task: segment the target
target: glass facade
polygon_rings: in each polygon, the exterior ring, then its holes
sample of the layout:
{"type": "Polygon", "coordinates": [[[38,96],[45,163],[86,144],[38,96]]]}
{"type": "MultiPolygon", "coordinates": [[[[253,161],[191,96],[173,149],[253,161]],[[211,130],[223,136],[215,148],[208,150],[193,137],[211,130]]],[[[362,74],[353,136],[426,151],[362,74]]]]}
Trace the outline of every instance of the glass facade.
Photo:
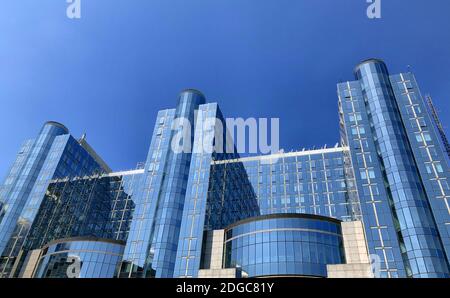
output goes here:
{"type": "MultiPolygon", "coordinates": [[[[202,146],[202,150],[194,150],[191,163],[196,166],[191,167],[187,185],[188,192],[186,194],[175,268],[173,277],[197,277],[201,262],[201,251],[205,229],[220,229],[238,220],[259,214],[259,209],[254,191],[249,183],[247,173],[242,165],[237,164],[232,173],[228,173],[227,178],[224,180],[225,171],[213,170],[212,161],[240,158],[238,154],[232,149],[228,154],[226,148],[216,147],[216,144],[224,144],[228,133],[227,126],[223,125],[222,135],[214,137],[222,138],[221,141],[214,138],[207,139],[203,124],[206,119],[218,119],[220,123],[225,123],[224,118],[217,104],[200,105],[197,118],[195,137],[193,145],[194,149],[202,146]]],[[[214,131],[217,121],[212,128],[214,131]]]]}
{"type": "Polygon", "coordinates": [[[120,275],[122,277],[172,277],[173,275],[186,193],[192,155],[192,144],[194,139],[195,127],[190,125],[194,122],[196,114],[200,106],[206,102],[204,96],[196,90],[188,89],[180,94],[176,109],[162,111],[158,114],[150,148],[146,162],[142,187],[137,198],[135,219],[132,224],[130,234],[125,252],[124,261],[120,275]],[[172,146],[177,140],[181,143],[179,151],[172,150],[172,146]],[[182,141],[178,139],[182,135],[182,141]]]}
{"type": "Polygon", "coordinates": [[[424,104],[412,74],[389,75],[386,65],[381,60],[371,59],[359,64],[354,71],[357,81],[338,84],[338,88],[341,123],[342,143],[349,146],[355,171],[360,197],[361,206],[370,251],[379,255],[382,261],[382,274],[387,277],[449,277],[448,252],[448,223],[450,219],[448,203],[448,187],[446,188],[449,172],[442,147],[431,123],[431,117],[424,104]]]}
{"type": "Polygon", "coordinates": [[[25,240],[35,219],[51,181],[58,178],[72,177],[106,171],[102,167],[90,153],[81,146],[79,142],[72,137],[63,125],[55,122],[47,122],[42,128],[38,136],[35,140],[26,141],[20,150],[15,162],[12,167],[4,182],[2,193],[3,208],[0,226],[0,277],[6,277],[10,275],[15,262],[21,262],[18,258],[25,240]]]}
{"type": "MultiPolygon", "coordinates": [[[[411,149],[422,185],[426,194],[433,221],[435,221],[436,234],[441,242],[448,260],[450,256],[450,223],[449,212],[450,188],[449,184],[450,172],[449,164],[446,160],[445,147],[443,148],[439,133],[436,129],[429,111],[422,97],[413,73],[401,73],[401,74],[390,76],[394,93],[398,103],[400,113],[406,132],[408,140],[411,145],[411,149]]],[[[442,260],[435,260],[435,263],[440,263],[442,260]]],[[[438,254],[443,258],[444,252],[438,254]]],[[[435,246],[439,249],[439,244],[435,246]]]]}
{"type": "Polygon", "coordinates": [[[125,242],[124,250],[116,276],[124,278],[141,277],[197,277],[200,270],[205,231],[227,229],[226,266],[238,266],[251,276],[282,275],[326,276],[326,265],[343,263],[339,232],[326,230],[340,221],[362,220],[369,253],[381,259],[381,277],[450,277],[449,261],[450,251],[450,169],[441,131],[436,128],[436,115],[432,115],[422,97],[414,75],[410,73],[390,74],[382,60],[370,59],[355,67],[355,80],[338,84],[340,142],[335,147],[259,156],[241,157],[226,141],[233,127],[229,128],[217,103],[207,103],[204,94],[190,88],[180,93],[176,108],[158,111],[145,164],[134,170],[113,173],[83,138],[76,140],[62,124],[47,121],[36,138],[24,142],[0,190],[0,277],[16,277],[30,252],[41,249],[53,241],[70,237],[94,237],[125,242]],[[251,229],[242,234],[239,229],[251,229]]]}
{"type": "Polygon", "coordinates": [[[38,278],[112,278],[116,276],[123,255],[124,245],[124,241],[116,241],[104,239],[88,238],[80,238],[64,239],[50,243],[44,247],[40,258],[35,277],[38,278]]]}
{"type": "MultiPolygon", "coordinates": [[[[211,173],[220,173],[219,181],[223,184],[232,183],[239,183],[236,188],[240,191],[250,187],[252,197],[256,198],[261,215],[281,213],[301,213],[321,215],[346,220],[360,219],[360,211],[355,182],[351,167],[349,166],[348,151],[344,146],[335,148],[295,152],[273,155],[243,158],[234,160],[213,161],[211,173]],[[233,179],[233,174],[239,166],[248,178],[235,181],[228,181],[233,179]]],[[[240,194],[241,199],[250,195],[240,194]]],[[[220,183],[218,189],[223,189],[220,183]]],[[[211,187],[215,184],[210,181],[211,187]]]]}
{"type": "Polygon", "coordinates": [[[80,178],[57,180],[50,184],[40,209],[26,240],[23,249],[27,251],[37,249],[52,241],[63,238],[86,236],[126,241],[130,226],[134,208],[133,195],[133,182],[138,180],[140,175],[130,172],[120,175],[97,175],[80,178]]]}
{"type": "Polygon", "coordinates": [[[274,276],[290,276],[327,277],[327,264],[341,264],[345,261],[340,222],[331,218],[302,214],[273,214],[244,220],[236,223],[225,230],[225,268],[232,268],[239,267],[251,277],[274,276]]]}
{"type": "Polygon", "coordinates": [[[170,149],[171,129],[175,113],[174,109],[163,110],[158,113],[149,150],[141,179],[141,183],[137,186],[134,198],[135,208],[129,234],[127,239],[122,266],[120,272],[120,277],[147,277],[156,276],[154,271],[150,266],[154,256],[154,251],[150,249],[154,233],[155,215],[158,204],[158,197],[164,174],[164,170],[167,159],[167,154],[170,149]]]}

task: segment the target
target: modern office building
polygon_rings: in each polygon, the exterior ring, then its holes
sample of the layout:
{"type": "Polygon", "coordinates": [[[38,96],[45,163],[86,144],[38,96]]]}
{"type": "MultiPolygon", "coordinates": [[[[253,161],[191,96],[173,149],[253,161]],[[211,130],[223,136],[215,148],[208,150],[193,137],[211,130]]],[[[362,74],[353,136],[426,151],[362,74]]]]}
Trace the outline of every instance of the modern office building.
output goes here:
{"type": "Polygon", "coordinates": [[[360,63],[355,69],[355,81],[338,84],[339,105],[341,120],[341,141],[344,146],[348,145],[358,187],[359,199],[370,252],[379,255],[382,261],[382,270],[389,276],[414,277],[449,277],[450,237],[450,189],[448,184],[450,172],[446,154],[442,142],[412,73],[389,74],[386,66],[381,60],[371,59],[360,63]]]}
{"type": "Polygon", "coordinates": [[[46,123],[36,139],[24,143],[13,166],[0,189],[0,277],[118,277],[122,278],[179,277],[260,277],[283,276],[310,277],[450,277],[450,209],[449,164],[441,129],[436,122],[437,117],[422,98],[413,74],[409,73],[390,75],[385,64],[378,59],[369,59],[355,67],[355,80],[338,84],[340,127],[340,142],[334,147],[258,156],[239,156],[235,147],[226,142],[233,127],[228,127],[217,103],[207,103],[204,94],[189,88],[180,94],[177,107],[158,112],[147,159],[134,170],[113,172],[88,144],[85,137],[75,140],[63,125],[55,122],[46,123]],[[206,125],[207,119],[216,119],[206,125]]]}
{"type": "Polygon", "coordinates": [[[69,133],[68,129],[61,124],[54,122],[45,123],[36,139],[28,140],[23,144],[13,165],[3,184],[0,196],[2,204],[0,227],[0,277],[8,276],[20,266],[24,244],[33,226],[36,221],[44,221],[47,219],[37,218],[45,199],[49,187],[52,180],[60,178],[68,178],[78,176],[111,171],[84,139],[76,141],[69,133]]]}

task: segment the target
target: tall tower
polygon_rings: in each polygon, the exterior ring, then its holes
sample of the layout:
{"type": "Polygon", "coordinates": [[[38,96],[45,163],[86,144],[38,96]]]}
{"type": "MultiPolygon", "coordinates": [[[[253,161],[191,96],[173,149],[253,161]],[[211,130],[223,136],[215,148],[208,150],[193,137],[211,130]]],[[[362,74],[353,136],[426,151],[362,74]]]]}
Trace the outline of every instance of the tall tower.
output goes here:
{"type": "Polygon", "coordinates": [[[154,234],[154,241],[151,246],[151,251],[155,252],[152,265],[156,270],[156,277],[172,277],[173,273],[182,218],[192,153],[192,148],[194,140],[195,118],[195,113],[199,106],[205,103],[205,97],[198,91],[189,89],[184,91],[180,94],[178,103],[175,112],[175,130],[172,131],[171,141],[171,146],[167,153],[167,157],[161,189],[158,195],[159,205],[156,214],[156,218],[154,234]],[[177,139],[180,135],[183,137],[183,144],[177,144],[180,146],[177,151],[172,146],[175,142],[182,141],[177,139]]]}
{"type": "Polygon", "coordinates": [[[176,109],[163,110],[158,113],[150,147],[145,166],[145,170],[141,186],[136,203],[136,215],[131,225],[131,230],[125,251],[120,277],[172,277],[173,273],[187,185],[191,160],[191,152],[194,136],[194,127],[196,112],[201,104],[205,104],[205,97],[198,90],[188,89],[181,92],[176,109]],[[180,145],[177,150],[173,150],[172,143],[180,145]]]}
{"type": "Polygon", "coordinates": [[[27,141],[23,144],[13,165],[3,185],[2,201],[4,201],[2,214],[0,224],[0,254],[2,257],[0,263],[0,276],[7,276],[11,270],[16,257],[17,257],[16,244],[19,239],[19,234],[14,239],[13,235],[19,224],[24,226],[19,230],[28,229],[31,225],[32,221],[29,216],[23,217],[19,223],[19,219],[33,191],[33,189],[39,180],[48,179],[52,177],[42,177],[45,175],[40,174],[47,157],[55,140],[59,136],[63,136],[69,133],[66,127],[59,123],[55,122],[47,122],[42,127],[36,139],[27,141]]]}
{"type": "Polygon", "coordinates": [[[106,164],[101,165],[91,154],[96,155],[92,148],[90,153],[69,134],[68,130],[64,125],[50,120],[44,124],[36,139],[25,141],[2,187],[1,193],[2,209],[0,213],[0,277],[14,277],[20,267],[20,263],[23,258],[23,245],[38,213],[50,182],[54,179],[62,177],[70,177],[108,171],[106,164]]]}
{"type": "Polygon", "coordinates": [[[384,62],[378,59],[369,59],[359,64],[354,70],[356,81],[338,84],[343,142],[350,145],[353,163],[355,168],[366,231],[371,252],[377,254],[382,262],[382,271],[388,277],[400,276],[417,277],[446,277],[450,276],[445,242],[448,235],[445,224],[449,217],[448,210],[441,210],[445,200],[436,201],[433,193],[427,184],[423,169],[426,165],[426,161],[420,158],[418,138],[432,140],[435,136],[422,130],[420,135],[415,130],[416,122],[429,123],[429,115],[425,114],[418,116],[417,113],[427,112],[416,103],[411,102],[412,97],[419,99],[420,95],[411,74],[403,74],[391,77],[384,62]],[[409,87],[401,89],[406,83],[409,87]]]}

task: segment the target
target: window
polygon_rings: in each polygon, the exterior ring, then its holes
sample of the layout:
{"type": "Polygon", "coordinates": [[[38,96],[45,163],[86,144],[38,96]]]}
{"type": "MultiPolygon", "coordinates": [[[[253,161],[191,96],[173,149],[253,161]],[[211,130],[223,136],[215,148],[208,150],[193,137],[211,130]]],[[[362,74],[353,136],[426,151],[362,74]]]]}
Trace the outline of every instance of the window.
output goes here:
{"type": "Polygon", "coordinates": [[[431,137],[429,133],[425,133],[423,134],[424,136],[425,141],[431,141],[431,137]]]}
{"type": "Polygon", "coordinates": [[[422,128],[427,126],[425,121],[424,118],[419,118],[418,121],[421,128],[422,126],[422,128]]]}
{"type": "Polygon", "coordinates": [[[405,84],[407,89],[413,89],[413,87],[410,81],[405,81],[404,84],[405,84]]]}
{"type": "Polygon", "coordinates": [[[361,169],[360,172],[361,179],[367,179],[367,175],[365,169],[361,169]]]}
{"type": "Polygon", "coordinates": [[[361,178],[363,179],[367,179],[368,177],[372,179],[375,178],[375,174],[373,169],[371,169],[367,170],[367,173],[365,169],[361,169],[360,172],[361,178]]]}
{"type": "Polygon", "coordinates": [[[350,122],[361,121],[362,119],[361,114],[359,113],[353,113],[355,114],[350,114],[349,117],[350,122]]]}
{"type": "Polygon", "coordinates": [[[350,90],[349,89],[345,89],[344,92],[344,96],[347,98],[351,98],[350,90]]]}
{"type": "Polygon", "coordinates": [[[431,174],[432,173],[432,169],[430,164],[426,164],[426,169],[428,174],[431,174]]]}

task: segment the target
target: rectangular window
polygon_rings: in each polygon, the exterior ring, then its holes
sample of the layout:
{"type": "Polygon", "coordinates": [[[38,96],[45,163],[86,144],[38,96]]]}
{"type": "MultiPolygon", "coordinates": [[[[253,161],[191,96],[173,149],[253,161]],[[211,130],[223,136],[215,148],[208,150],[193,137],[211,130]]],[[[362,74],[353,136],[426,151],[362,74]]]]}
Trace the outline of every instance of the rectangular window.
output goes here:
{"type": "Polygon", "coordinates": [[[422,126],[422,128],[427,126],[425,121],[424,118],[420,118],[419,117],[418,122],[420,126],[421,128],[422,126]]]}
{"type": "Polygon", "coordinates": [[[361,169],[360,172],[361,179],[367,179],[367,175],[365,169],[361,169]]]}
{"type": "Polygon", "coordinates": [[[431,174],[432,172],[432,168],[430,164],[426,164],[425,167],[426,165],[426,170],[428,174],[431,174]]]}
{"type": "Polygon", "coordinates": [[[420,143],[423,142],[423,139],[421,134],[416,134],[416,141],[420,143]]]}
{"type": "Polygon", "coordinates": [[[361,121],[362,119],[361,114],[359,113],[353,113],[349,115],[349,118],[350,122],[361,121]]]}
{"type": "Polygon", "coordinates": [[[431,137],[429,133],[424,133],[424,137],[425,141],[428,141],[426,142],[431,141],[431,137]]]}
{"type": "Polygon", "coordinates": [[[345,89],[344,92],[344,96],[347,98],[351,98],[350,90],[349,89],[345,89]]]}

